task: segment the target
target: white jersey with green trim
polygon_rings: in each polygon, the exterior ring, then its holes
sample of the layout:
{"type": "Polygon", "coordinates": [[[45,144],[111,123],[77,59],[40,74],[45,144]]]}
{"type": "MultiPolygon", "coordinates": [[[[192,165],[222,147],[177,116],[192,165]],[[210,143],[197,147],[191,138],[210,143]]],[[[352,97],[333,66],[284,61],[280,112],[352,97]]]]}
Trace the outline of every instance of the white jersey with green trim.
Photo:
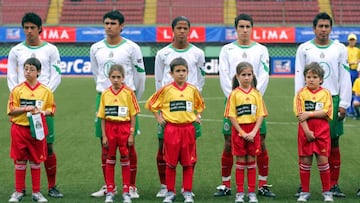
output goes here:
{"type": "Polygon", "coordinates": [[[352,86],[350,77],[349,68],[347,61],[347,51],[345,45],[339,42],[335,41],[330,41],[329,45],[323,46],[316,45],[313,39],[300,45],[297,50],[295,64],[295,94],[303,87],[305,86],[305,80],[303,70],[304,72],[305,65],[309,64],[312,62],[318,62],[325,72],[324,76],[324,80],[322,86],[330,91],[332,96],[339,95],[340,99],[340,103],[339,106],[346,109],[350,106],[352,94],[352,86]]]}
{"type": "Polygon", "coordinates": [[[24,72],[23,70],[25,61],[29,58],[34,57],[38,59],[41,63],[41,72],[38,78],[38,81],[50,88],[54,92],[59,85],[61,81],[61,75],[60,64],[61,62],[59,52],[56,46],[50,43],[43,41],[41,46],[29,46],[24,42],[20,43],[15,46],[10,50],[8,58],[7,73],[7,81],[10,92],[16,86],[26,80],[24,76],[24,72]]]}
{"type": "Polygon", "coordinates": [[[136,92],[137,99],[140,99],[142,97],[145,87],[145,79],[146,81],[145,69],[143,61],[143,56],[140,47],[135,43],[125,38],[122,38],[122,42],[117,45],[109,45],[106,40],[99,41],[91,46],[90,50],[90,54],[91,68],[95,81],[96,85],[96,89],[98,92],[102,92],[111,86],[111,83],[108,77],[108,73],[112,65],[116,64],[123,65],[125,72],[125,79],[124,81],[126,85],[136,92]]]}
{"type": "Polygon", "coordinates": [[[223,91],[224,95],[228,98],[232,90],[232,80],[236,73],[236,69],[237,65],[241,62],[247,62],[252,64],[253,68],[257,81],[257,88],[263,96],[268,85],[269,79],[269,54],[267,48],[263,45],[259,43],[254,42],[247,46],[239,45],[237,41],[233,42],[223,46],[220,52],[219,59],[219,70],[220,84],[223,91]]]}
{"type": "Polygon", "coordinates": [[[204,69],[205,61],[205,57],[204,53],[201,49],[197,47],[192,44],[189,44],[188,48],[184,49],[175,49],[171,43],[157,52],[155,60],[155,67],[154,71],[155,77],[155,85],[157,90],[173,81],[173,79],[170,74],[170,64],[172,60],[179,57],[183,58],[187,61],[188,65],[189,72],[187,82],[193,85],[201,92],[203,87],[205,83],[205,73],[204,69]]]}

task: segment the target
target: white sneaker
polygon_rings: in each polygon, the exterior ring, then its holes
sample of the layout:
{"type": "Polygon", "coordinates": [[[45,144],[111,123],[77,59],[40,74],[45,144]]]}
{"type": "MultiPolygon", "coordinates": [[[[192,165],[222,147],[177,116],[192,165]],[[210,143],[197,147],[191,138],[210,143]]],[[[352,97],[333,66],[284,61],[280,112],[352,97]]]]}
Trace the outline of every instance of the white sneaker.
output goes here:
{"type": "Polygon", "coordinates": [[[122,197],[123,199],[123,203],[132,203],[131,196],[129,193],[123,193],[122,197]]]}
{"type": "Polygon", "coordinates": [[[328,191],[327,192],[323,192],[322,194],[324,198],[324,202],[333,202],[334,201],[332,192],[328,191]]]}
{"type": "Polygon", "coordinates": [[[235,202],[236,203],[244,203],[244,193],[240,192],[242,193],[236,193],[235,202]]]}
{"type": "Polygon", "coordinates": [[[23,199],[24,195],[24,193],[19,192],[15,191],[11,196],[9,200],[9,202],[19,202],[23,199]]]}
{"type": "Polygon", "coordinates": [[[138,193],[137,188],[134,186],[130,186],[129,189],[130,196],[132,199],[139,198],[140,197],[138,193]]]}
{"type": "Polygon", "coordinates": [[[32,193],[32,200],[36,202],[42,202],[40,203],[47,202],[49,201],[39,192],[35,193],[32,193]]]}
{"type": "Polygon", "coordinates": [[[105,199],[105,203],[113,203],[115,198],[115,197],[114,193],[109,192],[108,194],[107,192],[105,199]]]}
{"type": "Polygon", "coordinates": [[[184,199],[184,203],[194,203],[193,194],[192,192],[183,192],[184,199]]]}
{"type": "Polygon", "coordinates": [[[160,190],[157,194],[156,197],[165,197],[168,191],[167,188],[167,186],[163,184],[161,184],[160,190]]]}
{"type": "Polygon", "coordinates": [[[106,185],[105,185],[101,187],[100,190],[91,194],[91,197],[101,197],[105,196],[106,192],[106,185]]]}
{"type": "Polygon", "coordinates": [[[175,193],[171,192],[167,192],[163,201],[163,203],[173,203],[173,202],[175,199],[176,198],[175,193]]]}
{"type": "Polygon", "coordinates": [[[308,192],[301,192],[297,200],[299,202],[307,202],[310,198],[310,193],[308,192]]]}
{"type": "Polygon", "coordinates": [[[255,193],[253,192],[249,193],[248,192],[249,202],[250,203],[257,203],[258,201],[255,193]]]}
{"type": "MultiPolygon", "coordinates": [[[[181,192],[183,195],[184,191],[184,188],[181,188],[181,192]]],[[[192,191],[191,193],[194,198],[195,196],[195,195],[192,191]]]]}

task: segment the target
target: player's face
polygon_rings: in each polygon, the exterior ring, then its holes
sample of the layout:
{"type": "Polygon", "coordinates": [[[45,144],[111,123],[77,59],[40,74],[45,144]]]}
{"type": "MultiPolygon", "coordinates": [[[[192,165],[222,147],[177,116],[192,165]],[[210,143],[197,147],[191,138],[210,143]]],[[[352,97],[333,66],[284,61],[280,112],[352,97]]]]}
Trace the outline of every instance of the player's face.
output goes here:
{"type": "Polygon", "coordinates": [[[182,65],[179,65],[174,67],[173,72],[170,72],[170,73],[174,80],[176,84],[180,85],[180,86],[184,84],[186,82],[188,73],[188,68],[187,70],[186,66],[182,65]]]}
{"type": "Polygon", "coordinates": [[[120,36],[120,34],[124,26],[124,24],[122,24],[120,25],[118,20],[114,20],[109,18],[106,18],[104,21],[104,26],[105,32],[107,36],[107,37],[111,38],[120,36]]]}
{"type": "Polygon", "coordinates": [[[238,23],[236,30],[239,44],[243,45],[247,45],[251,42],[251,38],[252,30],[251,22],[246,20],[239,20],[238,23]]]}
{"type": "Polygon", "coordinates": [[[318,76],[320,75],[311,72],[307,72],[309,73],[306,73],[305,82],[307,87],[312,90],[317,90],[320,86],[321,82],[322,84],[322,79],[318,76]]]}
{"type": "Polygon", "coordinates": [[[120,89],[121,86],[124,80],[124,78],[122,74],[118,71],[114,71],[110,74],[109,78],[111,83],[113,87],[113,89],[117,90],[120,89]]]}
{"type": "Polygon", "coordinates": [[[26,41],[31,45],[33,45],[33,43],[38,41],[39,39],[39,33],[41,28],[40,28],[36,25],[30,22],[25,22],[23,28],[24,33],[26,36],[26,41]]]}
{"type": "Polygon", "coordinates": [[[332,28],[330,24],[330,20],[320,19],[319,19],[317,24],[315,28],[314,27],[314,32],[316,39],[315,39],[318,44],[322,45],[326,45],[328,42],[330,33],[331,33],[332,28]]]}
{"type": "Polygon", "coordinates": [[[238,76],[237,74],[237,78],[241,87],[244,88],[249,88],[251,86],[253,79],[253,72],[251,68],[244,68],[238,76]]]}
{"type": "Polygon", "coordinates": [[[28,82],[32,82],[36,80],[39,73],[39,71],[37,71],[37,69],[34,65],[26,64],[24,66],[24,76],[28,82]]]}
{"type": "Polygon", "coordinates": [[[188,23],[185,21],[178,21],[176,25],[173,30],[174,37],[174,41],[177,42],[186,42],[189,40],[187,39],[190,29],[188,23]]]}

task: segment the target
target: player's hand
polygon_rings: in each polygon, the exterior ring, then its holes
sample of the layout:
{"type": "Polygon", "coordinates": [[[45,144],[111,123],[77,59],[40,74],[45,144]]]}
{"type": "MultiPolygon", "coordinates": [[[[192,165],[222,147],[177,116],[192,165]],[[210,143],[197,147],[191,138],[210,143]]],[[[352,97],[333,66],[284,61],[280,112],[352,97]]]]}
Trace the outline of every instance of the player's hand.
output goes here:
{"type": "Polygon", "coordinates": [[[133,146],[134,144],[134,134],[135,133],[131,132],[129,137],[128,140],[128,146],[133,146]]]}
{"type": "Polygon", "coordinates": [[[344,108],[340,107],[338,109],[338,119],[336,119],[340,121],[343,120],[345,118],[346,114],[346,110],[344,108]]]}
{"type": "Polygon", "coordinates": [[[316,138],[314,135],[313,131],[308,131],[310,132],[305,132],[306,137],[308,142],[311,142],[315,140],[316,138]]]}
{"type": "Polygon", "coordinates": [[[108,146],[108,140],[106,136],[103,136],[102,139],[102,144],[106,149],[108,146]]]}

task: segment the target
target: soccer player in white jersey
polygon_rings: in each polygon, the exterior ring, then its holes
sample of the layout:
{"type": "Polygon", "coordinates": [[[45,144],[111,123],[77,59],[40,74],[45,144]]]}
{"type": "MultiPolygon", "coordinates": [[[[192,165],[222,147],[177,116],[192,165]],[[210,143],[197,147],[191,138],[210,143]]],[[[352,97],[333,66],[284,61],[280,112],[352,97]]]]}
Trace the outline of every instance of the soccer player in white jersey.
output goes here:
{"type": "MultiPolygon", "coordinates": [[[[252,40],[251,39],[253,24],[253,18],[247,14],[241,14],[236,17],[234,22],[237,35],[237,40],[223,46],[220,52],[219,59],[219,68],[220,84],[226,99],[232,90],[232,79],[236,73],[236,66],[241,62],[248,62],[253,66],[253,70],[257,80],[257,85],[256,87],[263,96],[268,85],[269,77],[269,55],[266,47],[252,40]]],[[[223,131],[225,142],[221,159],[222,171],[222,185],[218,186],[217,190],[213,195],[217,197],[231,195],[231,186],[230,182],[231,178],[231,172],[233,164],[233,156],[231,150],[231,123],[228,118],[224,118],[223,131]]],[[[269,158],[265,144],[266,130],[265,118],[260,128],[261,142],[261,153],[257,156],[258,176],[258,194],[262,196],[271,197],[275,197],[274,193],[270,191],[271,185],[267,185],[269,158]]]]}
{"type": "MultiPolygon", "coordinates": [[[[96,112],[97,112],[99,105],[101,93],[106,89],[112,85],[108,78],[108,74],[111,66],[115,64],[119,64],[123,66],[125,70],[125,84],[134,91],[138,100],[142,97],[144,91],[146,78],[143,58],[140,47],[135,43],[121,36],[120,34],[124,27],[125,20],[123,14],[116,10],[106,13],[103,17],[103,22],[106,35],[106,38],[92,45],[90,51],[91,69],[95,80],[97,93],[96,102],[96,112]]],[[[136,181],[137,165],[137,155],[133,144],[129,149],[131,177],[130,182],[130,192],[131,198],[139,198],[135,182],[136,181]]],[[[95,134],[101,141],[102,137],[100,120],[95,119],[95,134]]],[[[102,145],[102,166],[105,182],[105,176],[106,156],[107,148],[102,145]]],[[[103,197],[106,193],[106,187],[102,186],[100,190],[91,194],[92,197],[103,197]]],[[[138,122],[137,121],[135,132],[139,134],[138,122]]]]}
{"type": "MultiPolygon", "coordinates": [[[[190,30],[190,23],[189,19],[184,16],[179,16],[174,18],[172,22],[173,40],[172,42],[157,52],[155,60],[155,81],[156,91],[160,89],[164,86],[174,81],[170,73],[170,64],[174,59],[179,57],[183,58],[187,61],[189,74],[188,75],[187,82],[193,85],[201,92],[203,87],[205,83],[205,74],[204,69],[205,59],[204,52],[199,48],[192,44],[188,41],[188,37],[190,30]]],[[[165,177],[166,163],[164,159],[163,148],[163,134],[161,129],[158,134],[159,145],[156,159],[157,163],[158,171],[161,186],[159,191],[156,196],[159,197],[165,197],[167,192],[167,188],[165,182],[165,177]]],[[[159,130],[161,127],[159,125],[159,130]]]]}
{"type": "MultiPolygon", "coordinates": [[[[26,40],[18,44],[10,50],[8,58],[7,75],[7,81],[10,92],[19,84],[25,81],[24,72],[23,68],[24,66],[24,62],[29,58],[33,57],[38,59],[41,63],[42,70],[38,78],[38,81],[50,88],[53,93],[61,82],[60,59],[59,51],[54,45],[40,39],[40,34],[42,31],[42,19],[35,13],[30,12],[25,14],[22,19],[21,25],[26,36],[26,40]]],[[[56,182],[57,158],[53,148],[53,144],[55,140],[54,125],[53,116],[47,116],[46,118],[49,129],[49,133],[47,137],[47,141],[48,155],[46,160],[44,163],[48,181],[48,195],[57,198],[62,198],[63,194],[56,188],[56,182]]]]}
{"type": "MultiPolygon", "coordinates": [[[[339,139],[343,132],[343,119],[345,118],[346,110],[351,105],[352,89],[349,68],[347,61],[347,51],[345,46],[338,41],[334,41],[329,38],[332,28],[332,18],[326,13],[318,13],[313,20],[313,29],[315,36],[315,38],[300,45],[297,50],[295,65],[295,93],[305,85],[304,80],[303,72],[305,65],[315,62],[319,63],[325,72],[324,79],[322,86],[330,91],[333,99],[333,120],[330,121],[331,145],[331,151],[329,159],[331,178],[331,191],[335,197],[345,197],[345,193],[342,193],[338,185],[338,181],[340,172],[340,163],[341,165],[339,146],[339,139]]],[[[299,188],[296,196],[300,194],[302,188],[299,188]]]]}

